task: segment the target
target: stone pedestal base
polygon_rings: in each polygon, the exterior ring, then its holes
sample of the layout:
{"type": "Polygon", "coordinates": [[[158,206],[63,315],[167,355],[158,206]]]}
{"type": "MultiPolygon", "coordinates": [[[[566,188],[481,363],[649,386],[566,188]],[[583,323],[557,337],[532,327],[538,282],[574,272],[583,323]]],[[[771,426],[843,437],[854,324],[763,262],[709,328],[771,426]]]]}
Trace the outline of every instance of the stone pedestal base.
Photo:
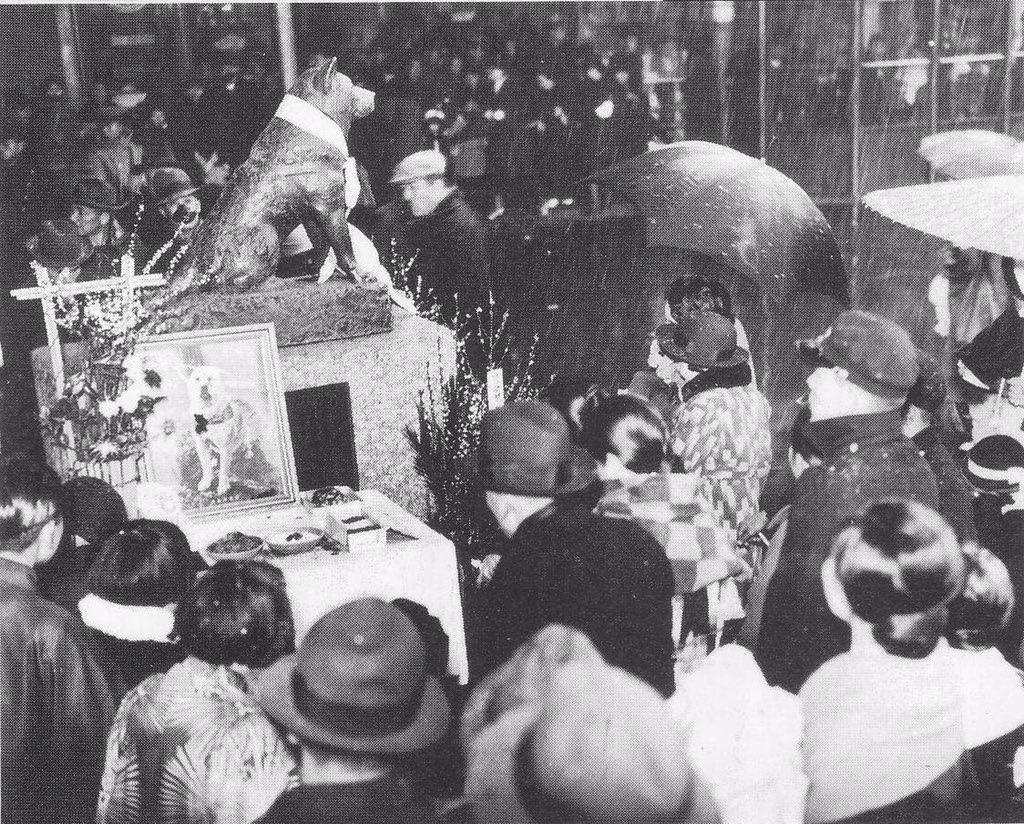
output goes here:
{"type": "Polygon", "coordinates": [[[393,329],[389,332],[359,338],[280,347],[281,371],[286,391],[341,382],[349,383],[355,444],[361,487],[379,491],[419,518],[424,519],[428,511],[429,497],[424,481],[415,470],[413,450],[406,435],[407,427],[417,425],[417,403],[420,393],[426,390],[428,372],[437,388],[440,370],[450,377],[455,371],[455,338],[451,331],[430,321],[410,315],[395,308],[393,329]]]}

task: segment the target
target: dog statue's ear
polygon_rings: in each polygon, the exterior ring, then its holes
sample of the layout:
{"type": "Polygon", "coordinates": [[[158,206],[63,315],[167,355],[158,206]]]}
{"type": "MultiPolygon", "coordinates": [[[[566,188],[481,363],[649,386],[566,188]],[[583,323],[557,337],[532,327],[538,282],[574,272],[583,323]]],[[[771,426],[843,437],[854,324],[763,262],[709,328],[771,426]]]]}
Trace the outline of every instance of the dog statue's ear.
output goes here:
{"type": "Polygon", "coordinates": [[[337,58],[333,57],[321,67],[313,79],[313,85],[316,90],[325,96],[330,94],[332,87],[333,78],[336,71],[337,63],[337,58]]]}

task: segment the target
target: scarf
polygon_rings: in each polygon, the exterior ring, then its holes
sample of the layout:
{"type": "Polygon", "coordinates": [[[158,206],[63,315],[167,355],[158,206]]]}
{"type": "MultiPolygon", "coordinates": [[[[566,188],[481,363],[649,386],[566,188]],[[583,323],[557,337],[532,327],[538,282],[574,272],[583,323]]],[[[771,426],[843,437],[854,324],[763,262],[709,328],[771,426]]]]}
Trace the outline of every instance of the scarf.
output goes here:
{"type": "Polygon", "coordinates": [[[681,402],[685,403],[699,393],[717,388],[725,389],[739,387],[745,387],[751,384],[752,376],[749,364],[745,362],[729,367],[713,367],[705,370],[685,384],[680,390],[681,402]]]}

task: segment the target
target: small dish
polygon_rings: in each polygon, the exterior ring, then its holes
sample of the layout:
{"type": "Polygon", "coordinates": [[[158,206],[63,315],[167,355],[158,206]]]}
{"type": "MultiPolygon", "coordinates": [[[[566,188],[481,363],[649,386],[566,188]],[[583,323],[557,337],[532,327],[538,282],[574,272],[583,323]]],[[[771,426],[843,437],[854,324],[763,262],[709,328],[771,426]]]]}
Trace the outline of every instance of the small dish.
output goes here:
{"type": "Polygon", "coordinates": [[[319,545],[325,534],[323,530],[311,527],[297,527],[290,529],[282,529],[267,535],[266,542],[272,552],[277,555],[291,555],[311,551],[319,545]]]}
{"type": "Polygon", "coordinates": [[[214,562],[225,561],[239,561],[250,560],[256,557],[266,546],[265,542],[257,537],[236,531],[228,534],[222,538],[210,544],[206,549],[206,553],[214,562]]]}

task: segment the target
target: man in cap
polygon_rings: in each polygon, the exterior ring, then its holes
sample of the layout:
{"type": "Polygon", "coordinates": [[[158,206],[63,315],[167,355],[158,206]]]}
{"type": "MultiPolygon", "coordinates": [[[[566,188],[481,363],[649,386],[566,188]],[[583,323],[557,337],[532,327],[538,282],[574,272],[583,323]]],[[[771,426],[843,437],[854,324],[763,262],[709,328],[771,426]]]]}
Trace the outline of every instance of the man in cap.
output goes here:
{"type": "Polygon", "coordinates": [[[99,178],[85,177],[74,186],[72,193],[70,218],[76,224],[80,236],[90,242],[94,247],[115,246],[123,233],[116,216],[126,204],[117,202],[117,195],[107,182],[99,178]]]}
{"type": "Polygon", "coordinates": [[[903,434],[901,409],[920,375],[919,353],[907,333],[893,321],[863,311],[847,311],[820,337],[803,345],[816,367],[807,380],[811,418],[804,431],[820,452],[822,464],[808,469],[795,484],[787,531],[776,571],[767,590],[758,645],[758,659],[769,682],[796,693],[812,672],[828,659],[850,648],[849,629],[830,614],[821,585],[821,568],[839,532],[851,524],[863,507],[880,498],[897,497],[915,500],[933,509],[940,508],[936,477],[916,446],[903,434]]]}
{"type": "Polygon", "coordinates": [[[178,250],[189,242],[199,225],[201,206],[197,193],[199,189],[183,169],[176,167],[163,167],[150,170],[142,192],[146,208],[141,218],[138,235],[145,252],[139,258],[143,266],[163,247],[167,246],[154,266],[155,271],[164,271],[178,250]]]}
{"type": "Polygon", "coordinates": [[[260,674],[256,686],[256,699],[267,715],[284,729],[299,749],[301,786],[284,793],[260,820],[264,824],[283,822],[346,822],[350,824],[411,824],[434,820],[428,802],[400,772],[400,764],[412,765],[416,756],[437,744],[448,731],[451,710],[437,679],[429,673],[426,646],[414,623],[398,607],[376,598],[365,598],[337,607],[315,623],[292,656],[287,656],[260,674]]]}
{"type": "Polygon", "coordinates": [[[596,468],[593,458],[574,444],[565,418],[551,406],[535,401],[514,402],[486,413],[482,425],[480,459],[487,504],[509,542],[490,584],[481,594],[478,672],[485,673],[507,660],[522,642],[548,623],[562,623],[585,632],[608,662],[631,672],[668,696],[674,691],[672,626],[673,573],[664,550],[643,527],[632,521],[606,518],[594,513],[596,468]]]}
{"type": "Polygon", "coordinates": [[[390,182],[400,187],[405,210],[398,218],[385,219],[373,238],[385,259],[391,254],[393,241],[402,261],[412,261],[408,276],[412,292],[436,305],[444,323],[456,324],[458,315],[474,314],[478,307],[488,308],[489,272],[490,265],[487,227],[448,176],[447,162],[441,153],[427,149],[410,155],[398,163],[390,182]]]}

